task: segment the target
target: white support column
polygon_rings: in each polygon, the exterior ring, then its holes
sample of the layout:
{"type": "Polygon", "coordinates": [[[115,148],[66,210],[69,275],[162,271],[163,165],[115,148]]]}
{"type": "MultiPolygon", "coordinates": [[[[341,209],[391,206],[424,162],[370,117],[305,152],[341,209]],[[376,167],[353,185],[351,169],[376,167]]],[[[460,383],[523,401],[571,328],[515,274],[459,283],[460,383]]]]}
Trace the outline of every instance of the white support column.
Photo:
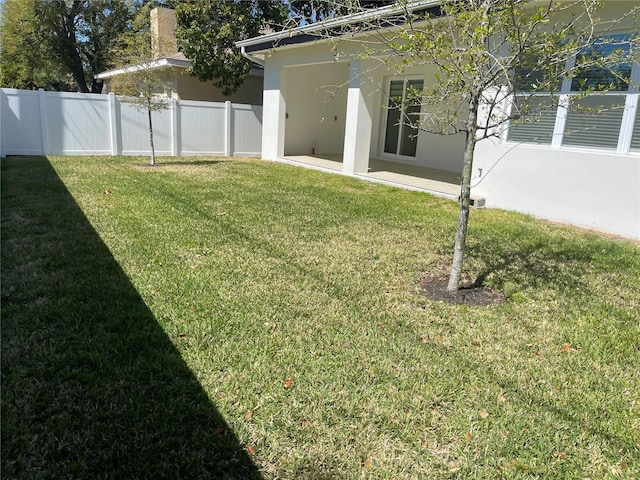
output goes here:
{"type": "Polygon", "coordinates": [[[347,97],[347,104],[343,159],[343,173],[351,175],[368,172],[372,127],[372,96],[363,85],[365,78],[362,71],[362,60],[355,59],[350,61],[349,78],[349,85],[347,97]]]}
{"type": "Polygon", "coordinates": [[[230,157],[233,155],[232,140],[233,131],[232,118],[232,106],[230,101],[225,101],[225,131],[224,154],[226,157],[230,157]]]}
{"type": "Polygon", "coordinates": [[[40,118],[41,131],[42,141],[42,155],[49,155],[49,146],[47,126],[47,114],[46,110],[45,91],[41,87],[38,91],[39,98],[40,118]]]}
{"type": "Polygon", "coordinates": [[[118,115],[117,100],[115,94],[112,92],[108,94],[109,107],[110,123],[111,149],[111,154],[115,156],[121,154],[120,147],[121,142],[120,139],[120,134],[121,130],[120,125],[120,115],[118,115]]]}
{"type": "Polygon", "coordinates": [[[172,156],[176,156],[180,155],[181,145],[181,138],[180,123],[179,118],[180,112],[179,105],[176,98],[171,98],[171,122],[172,144],[171,142],[172,150],[172,156]]]}
{"type": "Polygon", "coordinates": [[[285,137],[286,114],[286,102],[285,98],[286,86],[286,76],[279,64],[271,65],[265,64],[264,83],[262,133],[262,159],[275,160],[284,156],[285,137]]]}

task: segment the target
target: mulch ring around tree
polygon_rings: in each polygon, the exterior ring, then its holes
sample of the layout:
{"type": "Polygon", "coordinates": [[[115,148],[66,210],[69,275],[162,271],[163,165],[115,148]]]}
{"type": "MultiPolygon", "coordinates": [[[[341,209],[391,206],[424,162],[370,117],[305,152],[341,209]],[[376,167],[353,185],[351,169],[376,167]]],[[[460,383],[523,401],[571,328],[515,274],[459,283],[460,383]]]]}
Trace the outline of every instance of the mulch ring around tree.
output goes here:
{"type": "Polygon", "coordinates": [[[499,291],[495,291],[485,286],[473,283],[461,285],[456,295],[447,294],[446,288],[448,283],[448,278],[429,276],[421,276],[419,280],[419,293],[429,299],[454,304],[476,306],[485,306],[498,304],[504,301],[506,297],[504,293],[499,291]]]}

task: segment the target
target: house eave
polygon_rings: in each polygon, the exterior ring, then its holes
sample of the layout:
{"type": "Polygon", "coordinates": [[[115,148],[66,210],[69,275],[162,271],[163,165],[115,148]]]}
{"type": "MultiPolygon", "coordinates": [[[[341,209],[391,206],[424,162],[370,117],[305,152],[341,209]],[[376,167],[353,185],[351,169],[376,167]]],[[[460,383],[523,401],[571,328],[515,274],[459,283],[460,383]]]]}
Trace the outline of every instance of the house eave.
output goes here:
{"type": "Polygon", "coordinates": [[[288,45],[297,45],[317,41],[327,37],[327,33],[348,25],[361,23],[391,17],[405,13],[415,13],[432,8],[441,6],[447,0],[413,0],[404,5],[391,5],[350,15],[276,32],[236,42],[236,46],[243,49],[248,54],[263,52],[278,47],[288,45]]]}
{"type": "Polygon", "coordinates": [[[184,60],[168,58],[162,58],[151,62],[129,66],[102,72],[93,77],[98,80],[103,80],[126,74],[148,69],[155,69],[171,67],[184,69],[188,68],[192,63],[188,60],[184,60]]]}
{"type": "MultiPolygon", "coordinates": [[[[104,80],[127,74],[145,69],[157,69],[171,67],[183,69],[188,69],[191,65],[191,61],[167,58],[163,58],[146,64],[139,64],[111,70],[100,73],[94,76],[95,79],[100,80],[104,80]]],[[[264,76],[264,71],[260,68],[253,66],[248,74],[251,76],[264,76]]]]}

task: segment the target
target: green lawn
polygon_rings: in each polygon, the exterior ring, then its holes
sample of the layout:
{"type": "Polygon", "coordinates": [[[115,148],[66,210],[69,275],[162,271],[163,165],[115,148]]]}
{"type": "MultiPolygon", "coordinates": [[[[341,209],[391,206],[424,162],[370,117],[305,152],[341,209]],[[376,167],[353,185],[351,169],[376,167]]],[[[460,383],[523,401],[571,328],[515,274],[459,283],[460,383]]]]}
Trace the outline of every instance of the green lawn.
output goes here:
{"type": "Polygon", "coordinates": [[[9,157],[2,160],[2,478],[230,478],[299,479],[640,478],[640,249],[639,244],[542,222],[520,214],[489,210],[472,211],[465,271],[470,281],[483,274],[489,287],[506,292],[505,302],[477,308],[432,301],[418,294],[421,276],[448,273],[458,208],[450,201],[336,175],[249,159],[199,158],[161,159],[158,168],[145,167],[146,157],[9,157]]]}

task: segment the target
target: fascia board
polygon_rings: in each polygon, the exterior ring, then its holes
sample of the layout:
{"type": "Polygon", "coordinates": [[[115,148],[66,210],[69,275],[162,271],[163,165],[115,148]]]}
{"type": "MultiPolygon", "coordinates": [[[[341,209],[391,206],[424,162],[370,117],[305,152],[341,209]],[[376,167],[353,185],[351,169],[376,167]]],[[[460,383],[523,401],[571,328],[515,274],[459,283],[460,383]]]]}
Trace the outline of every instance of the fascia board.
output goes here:
{"type": "Polygon", "coordinates": [[[154,69],[170,67],[183,68],[188,68],[192,63],[188,60],[180,60],[176,59],[162,58],[148,63],[129,66],[100,73],[94,76],[95,79],[101,80],[111,78],[117,76],[148,69],[154,69]]]}
{"type": "Polygon", "coordinates": [[[415,0],[401,6],[392,5],[356,14],[302,26],[287,30],[275,32],[258,37],[243,40],[236,42],[236,46],[241,48],[244,47],[246,51],[252,53],[267,50],[277,46],[278,42],[290,44],[295,43],[303,43],[320,40],[319,32],[333,29],[353,23],[365,22],[399,14],[408,11],[412,12],[419,9],[425,9],[442,5],[445,0],[415,0]],[[292,39],[296,37],[300,37],[297,41],[292,39]]]}

